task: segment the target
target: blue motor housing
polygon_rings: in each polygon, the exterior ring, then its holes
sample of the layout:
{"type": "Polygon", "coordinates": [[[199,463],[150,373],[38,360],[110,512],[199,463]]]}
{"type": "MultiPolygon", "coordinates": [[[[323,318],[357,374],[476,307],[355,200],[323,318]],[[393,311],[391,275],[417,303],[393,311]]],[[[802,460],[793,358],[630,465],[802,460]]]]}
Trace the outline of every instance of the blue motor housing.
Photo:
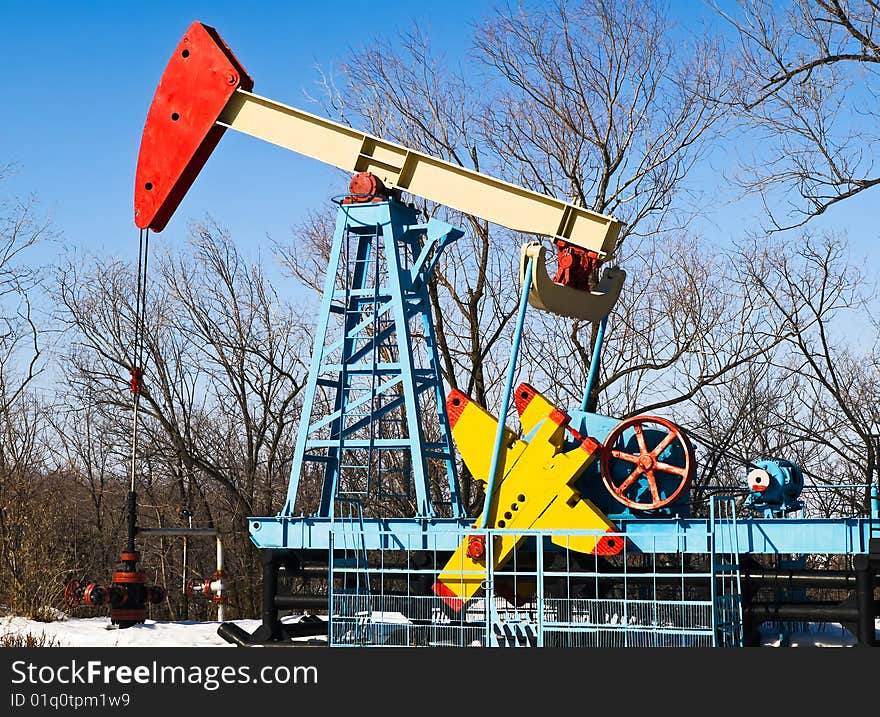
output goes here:
{"type": "Polygon", "coordinates": [[[804,506],[799,499],[804,486],[803,473],[797,465],[785,459],[771,458],[753,461],[745,480],[750,494],[744,504],[755,512],[766,516],[783,515],[800,509],[804,506]]]}

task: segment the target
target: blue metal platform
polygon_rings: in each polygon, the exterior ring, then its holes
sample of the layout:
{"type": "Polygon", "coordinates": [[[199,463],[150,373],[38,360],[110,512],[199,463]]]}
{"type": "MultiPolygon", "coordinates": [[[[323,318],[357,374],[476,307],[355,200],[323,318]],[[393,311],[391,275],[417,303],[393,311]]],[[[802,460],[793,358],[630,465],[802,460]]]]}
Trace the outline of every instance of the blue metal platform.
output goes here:
{"type": "MultiPolygon", "coordinates": [[[[499,535],[508,532],[500,529],[478,531],[471,528],[473,519],[366,518],[356,521],[314,517],[252,517],[248,519],[251,539],[257,547],[265,549],[326,550],[332,546],[334,532],[349,531],[363,535],[364,549],[454,551],[466,534],[499,535]]],[[[872,522],[870,518],[821,519],[817,518],[741,518],[731,522],[715,521],[715,530],[735,531],[740,554],[862,554],[867,552],[872,522]]],[[[710,519],[641,519],[619,520],[620,534],[625,536],[633,550],[644,553],[710,553],[713,531],[710,519]]],[[[514,531],[519,535],[551,535],[554,531],[514,531]]],[[[564,531],[572,535],[585,535],[595,531],[564,531]]]]}

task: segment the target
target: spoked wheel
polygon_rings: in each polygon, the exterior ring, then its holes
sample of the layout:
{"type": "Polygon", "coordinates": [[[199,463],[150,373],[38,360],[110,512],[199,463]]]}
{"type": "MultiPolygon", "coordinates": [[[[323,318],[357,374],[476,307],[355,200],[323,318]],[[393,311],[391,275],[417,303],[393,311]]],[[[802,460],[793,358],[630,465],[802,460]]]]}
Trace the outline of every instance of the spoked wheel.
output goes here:
{"type": "Polygon", "coordinates": [[[72,579],[66,583],[63,595],[65,605],[70,612],[74,610],[81,604],[81,594],[80,583],[77,581],[72,579]]]}
{"type": "Polygon", "coordinates": [[[666,419],[648,416],[635,416],[620,422],[606,437],[601,455],[601,471],[603,480],[607,488],[618,501],[631,508],[642,510],[662,508],[676,501],[690,485],[695,474],[696,462],[693,447],[682,429],[666,419]],[[628,430],[634,435],[625,436],[628,430]]]}

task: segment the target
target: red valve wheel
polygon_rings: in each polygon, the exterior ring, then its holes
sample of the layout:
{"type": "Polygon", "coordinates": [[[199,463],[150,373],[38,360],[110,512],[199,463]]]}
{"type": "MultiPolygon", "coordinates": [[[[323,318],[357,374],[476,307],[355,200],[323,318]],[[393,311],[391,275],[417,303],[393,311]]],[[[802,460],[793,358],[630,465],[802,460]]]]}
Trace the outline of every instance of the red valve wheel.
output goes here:
{"type": "Polygon", "coordinates": [[[81,596],[80,585],[78,581],[72,579],[67,582],[64,591],[63,596],[65,605],[69,611],[75,610],[81,603],[81,596]]]}
{"type": "Polygon", "coordinates": [[[673,423],[663,418],[648,416],[635,416],[621,422],[606,436],[601,455],[601,471],[603,480],[607,488],[618,501],[631,508],[642,510],[657,509],[673,503],[690,485],[696,472],[696,462],[694,450],[684,431],[673,423]],[[628,497],[627,492],[643,475],[650,494],[650,502],[640,502],[637,497],[628,497]],[[637,453],[614,447],[627,429],[632,429],[637,443],[637,453]],[[678,449],[684,457],[684,466],[675,465],[659,459],[669,448],[678,449]],[[666,433],[653,448],[649,448],[644,429],[649,428],[652,433],[666,433]],[[615,468],[620,466],[620,461],[628,465],[623,480],[615,479],[615,468]],[[662,476],[665,496],[661,496],[659,480],[662,476]]]}

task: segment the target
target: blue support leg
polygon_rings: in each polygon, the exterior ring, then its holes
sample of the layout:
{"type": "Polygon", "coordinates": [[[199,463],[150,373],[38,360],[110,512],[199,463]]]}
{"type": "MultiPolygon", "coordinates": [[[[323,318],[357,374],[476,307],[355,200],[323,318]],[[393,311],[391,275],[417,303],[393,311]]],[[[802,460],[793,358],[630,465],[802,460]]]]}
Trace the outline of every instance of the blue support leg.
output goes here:
{"type": "Polygon", "coordinates": [[[579,411],[586,412],[588,409],[589,399],[598,378],[602,348],[607,322],[607,316],[600,321],[595,342],[593,349],[587,381],[579,411]]]}
{"type": "Polygon", "coordinates": [[[485,502],[482,515],[482,527],[493,527],[488,525],[491,502],[497,480],[500,467],[500,456],[505,426],[505,422],[516,373],[516,368],[532,275],[535,258],[530,257],[527,263],[523,280],[518,314],[509,361],[505,390],[502,399],[502,404],[498,419],[498,423],[488,477],[485,502]]]}

